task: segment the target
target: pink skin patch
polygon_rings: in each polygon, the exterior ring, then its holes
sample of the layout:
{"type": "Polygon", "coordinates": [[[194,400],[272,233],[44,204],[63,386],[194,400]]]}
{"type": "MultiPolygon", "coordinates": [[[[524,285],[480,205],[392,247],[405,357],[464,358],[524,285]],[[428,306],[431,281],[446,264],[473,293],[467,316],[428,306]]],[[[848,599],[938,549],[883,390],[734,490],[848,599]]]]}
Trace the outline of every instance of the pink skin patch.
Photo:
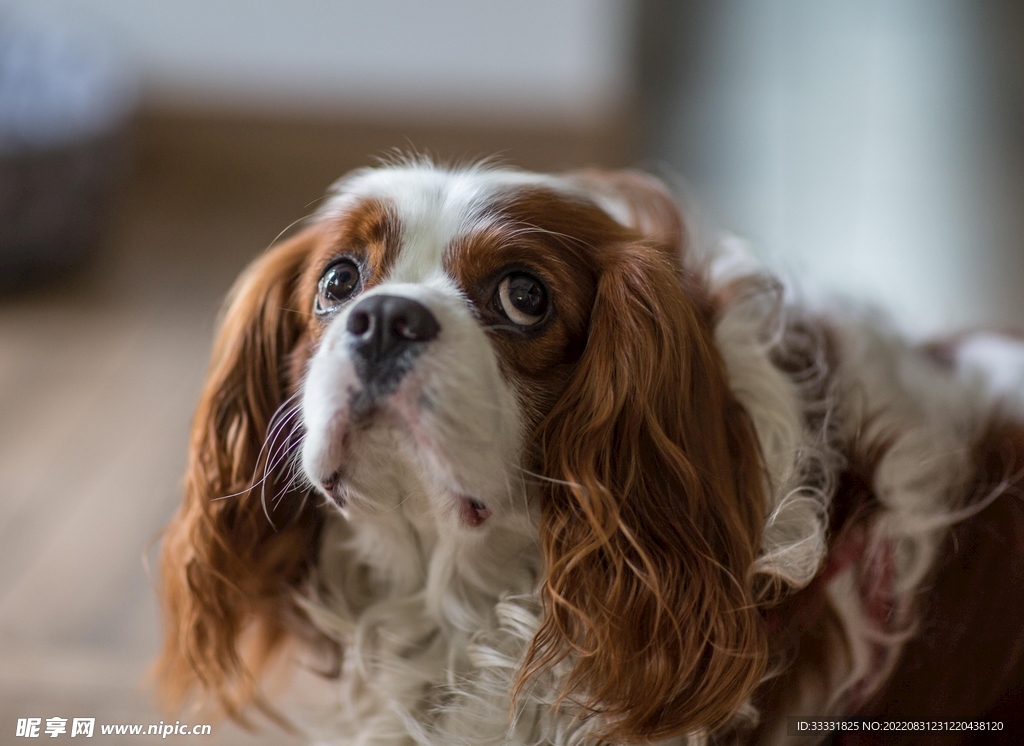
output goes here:
{"type": "Polygon", "coordinates": [[[338,470],[322,481],[322,486],[323,490],[328,493],[332,493],[338,483],[340,475],[340,470],[338,470]]]}
{"type": "Polygon", "coordinates": [[[478,527],[484,523],[491,515],[491,511],[481,502],[473,498],[465,496],[459,496],[459,503],[460,519],[467,525],[471,527],[478,527]]]}

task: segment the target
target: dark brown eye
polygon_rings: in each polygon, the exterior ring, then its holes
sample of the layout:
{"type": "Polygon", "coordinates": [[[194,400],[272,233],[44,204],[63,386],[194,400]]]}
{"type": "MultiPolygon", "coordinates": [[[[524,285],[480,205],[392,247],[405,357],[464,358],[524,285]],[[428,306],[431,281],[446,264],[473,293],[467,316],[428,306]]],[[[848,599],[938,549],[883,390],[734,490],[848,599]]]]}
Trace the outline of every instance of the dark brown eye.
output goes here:
{"type": "Polygon", "coordinates": [[[548,306],[547,293],[539,280],[525,273],[514,273],[505,277],[499,285],[496,297],[496,303],[500,311],[516,324],[522,326],[533,326],[543,319],[548,306]]]}
{"type": "Polygon", "coordinates": [[[321,276],[318,287],[317,310],[322,313],[331,310],[351,297],[359,286],[360,276],[358,266],[351,259],[341,259],[328,267],[321,276]]]}

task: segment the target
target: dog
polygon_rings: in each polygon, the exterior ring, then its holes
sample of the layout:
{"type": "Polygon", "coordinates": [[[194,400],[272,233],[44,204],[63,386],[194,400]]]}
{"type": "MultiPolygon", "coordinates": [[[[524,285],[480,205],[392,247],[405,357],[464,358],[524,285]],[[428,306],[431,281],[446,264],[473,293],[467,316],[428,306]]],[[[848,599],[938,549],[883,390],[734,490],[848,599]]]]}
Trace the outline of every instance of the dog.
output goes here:
{"type": "Polygon", "coordinates": [[[486,165],[448,168],[411,158],[355,172],[339,180],[312,219],[245,269],[226,304],[191,435],[184,501],[163,537],[161,576],[165,639],[157,670],[166,696],[175,703],[196,696],[243,720],[259,708],[282,719],[262,682],[268,671],[313,666],[330,703],[297,726],[323,744],[779,744],[793,738],[790,716],[941,722],[886,733],[844,731],[794,738],[797,743],[1011,743],[1024,734],[1024,408],[1024,345],[981,332],[915,345],[896,334],[872,311],[798,303],[781,282],[728,246],[697,250],[673,194],[655,178],[636,172],[531,173],[486,165]],[[987,726],[939,731],[950,720],[987,726]]]}

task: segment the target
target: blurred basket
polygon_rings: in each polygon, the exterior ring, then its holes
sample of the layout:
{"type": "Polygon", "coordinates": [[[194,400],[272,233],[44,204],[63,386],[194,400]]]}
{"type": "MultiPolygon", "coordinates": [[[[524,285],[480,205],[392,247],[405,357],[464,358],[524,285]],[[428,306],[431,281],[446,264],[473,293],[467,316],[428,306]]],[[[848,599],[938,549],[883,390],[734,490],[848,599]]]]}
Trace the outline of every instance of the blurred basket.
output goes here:
{"type": "Polygon", "coordinates": [[[54,16],[17,14],[0,9],[0,293],[8,293],[63,274],[82,265],[94,251],[111,206],[116,185],[124,170],[128,124],[137,105],[137,84],[120,50],[99,32],[85,33],[79,19],[54,16]]]}

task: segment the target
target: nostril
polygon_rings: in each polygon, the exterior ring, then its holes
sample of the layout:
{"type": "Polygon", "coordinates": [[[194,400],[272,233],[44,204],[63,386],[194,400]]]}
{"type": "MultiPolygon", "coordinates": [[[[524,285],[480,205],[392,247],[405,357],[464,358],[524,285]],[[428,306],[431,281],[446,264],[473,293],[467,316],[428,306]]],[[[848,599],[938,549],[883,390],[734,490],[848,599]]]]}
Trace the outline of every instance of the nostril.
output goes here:
{"type": "Polygon", "coordinates": [[[392,330],[398,335],[406,339],[413,340],[417,339],[417,336],[414,331],[410,328],[408,320],[403,317],[398,317],[394,319],[392,326],[392,330]]]}
{"type": "Polygon", "coordinates": [[[370,314],[365,311],[357,308],[350,315],[347,321],[347,331],[357,336],[361,336],[370,330],[371,324],[370,314]]]}
{"type": "Polygon", "coordinates": [[[440,328],[435,316],[423,305],[415,301],[403,299],[389,308],[391,319],[390,330],[396,335],[406,340],[423,342],[432,340],[438,335],[440,328]]]}

